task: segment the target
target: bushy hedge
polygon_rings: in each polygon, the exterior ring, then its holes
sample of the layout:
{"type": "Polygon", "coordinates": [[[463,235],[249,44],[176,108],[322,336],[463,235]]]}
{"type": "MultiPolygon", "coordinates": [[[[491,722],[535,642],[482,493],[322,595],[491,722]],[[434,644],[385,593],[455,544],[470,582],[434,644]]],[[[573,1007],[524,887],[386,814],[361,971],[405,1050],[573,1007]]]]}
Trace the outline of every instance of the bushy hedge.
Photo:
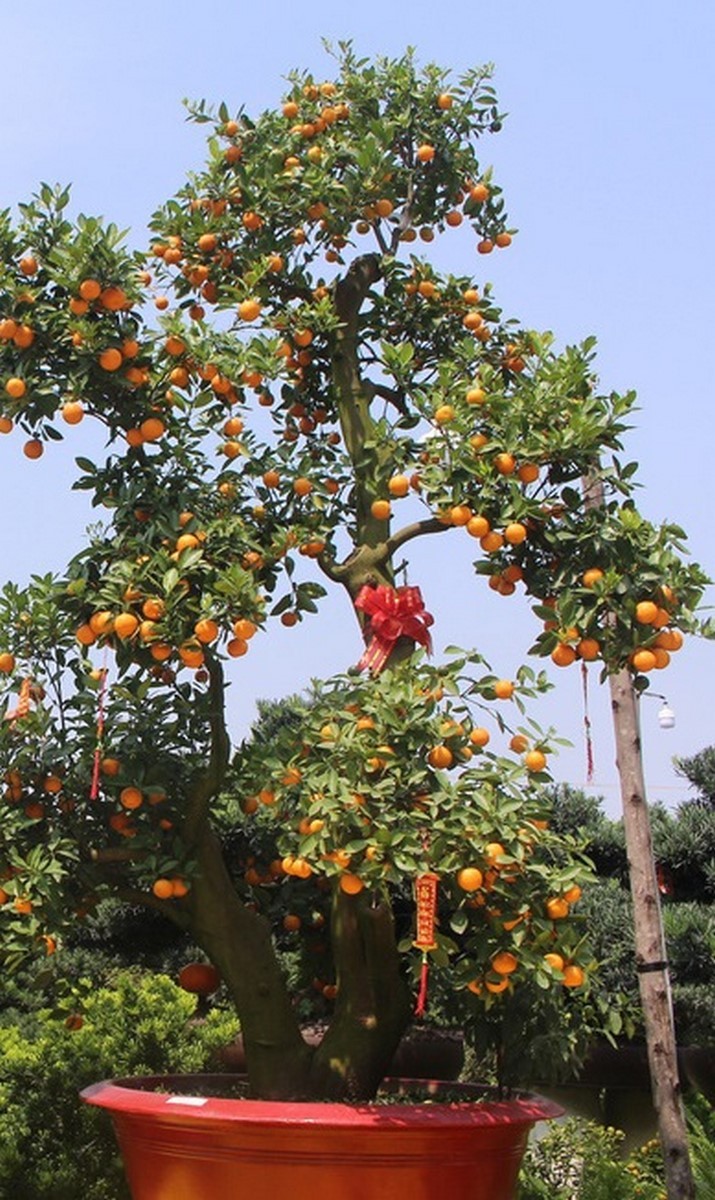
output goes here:
{"type": "MultiPolygon", "coordinates": [[[[663,1160],[657,1139],[652,1139],[626,1156],[623,1152],[624,1135],[621,1131],[579,1118],[570,1118],[563,1122],[551,1125],[543,1136],[530,1143],[520,1172],[518,1200],[666,1200],[663,1160]]],[[[715,1195],[715,1111],[702,1096],[688,1098],[687,1107],[691,1159],[697,1197],[706,1200],[715,1195]]]]}
{"type": "Polygon", "coordinates": [[[123,1200],[128,1196],[110,1122],[106,1114],[82,1104],[78,1095],[81,1088],[105,1078],[136,1074],[200,1071],[211,1064],[213,1053],[237,1034],[237,1023],[233,1015],[214,1009],[203,1022],[192,1022],[197,1002],[165,976],[123,972],[109,985],[87,995],[82,1005],[82,1027],[70,1030],[63,1019],[45,1011],[28,1013],[0,1025],[0,1172],[4,1196],[20,1200],[123,1200]]]}
{"type": "Polygon", "coordinates": [[[574,1118],[550,1127],[547,1133],[529,1146],[520,1175],[519,1200],[666,1200],[662,1161],[657,1142],[649,1142],[625,1159],[621,1157],[621,1145],[624,1136],[621,1131],[578,1118],[574,1118]]]}
{"type": "MultiPolygon", "coordinates": [[[[659,872],[664,926],[670,972],[677,1039],[680,1045],[711,1045],[715,1021],[715,810],[704,793],[700,800],[689,800],[671,811],[654,804],[650,810],[655,856],[659,872]]],[[[564,783],[553,788],[554,826],[562,833],[579,833],[586,840],[586,849],[595,866],[599,879],[585,890],[581,906],[593,951],[600,964],[594,995],[601,994],[623,1017],[623,1033],[643,1035],[635,957],[633,919],[622,821],[611,820],[602,810],[602,801],[564,783]]]]}

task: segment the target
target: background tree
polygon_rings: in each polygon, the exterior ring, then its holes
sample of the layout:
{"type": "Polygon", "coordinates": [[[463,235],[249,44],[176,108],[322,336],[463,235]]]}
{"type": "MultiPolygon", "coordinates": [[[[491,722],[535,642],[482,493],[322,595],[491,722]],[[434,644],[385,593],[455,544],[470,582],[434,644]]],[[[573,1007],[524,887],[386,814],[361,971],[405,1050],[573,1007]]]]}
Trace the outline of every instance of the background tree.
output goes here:
{"type": "MultiPolygon", "coordinates": [[[[663,916],[672,991],[678,1045],[710,1045],[714,1020],[715,951],[713,909],[715,874],[715,824],[704,798],[696,797],[670,811],[656,804],[651,811],[654,852],[663,916]]],[[[643,1038],[643,1015],[640,1009],[634,951],[632,905],[628,887],[628,869],[622,821],[609,818],[602,810],[602,801],[563,784],[553,789],[554,807],[553,826],[562,832],[581,833],[598,878],[584,892],[583,907],[593,952],[601,965],[593,999],[600,995],[605,1004],[620,996],[624,1005],[611,1031],[643,1038]]]]}
{"type": "Polygon", "coordinates": [[[711,805],[715,804],[715,747],[709,746],[691,757],[676,759],[676,765],[679,772],[687,778],[699,794],[693,798],[693,803],[706,804],[711,805]]]}

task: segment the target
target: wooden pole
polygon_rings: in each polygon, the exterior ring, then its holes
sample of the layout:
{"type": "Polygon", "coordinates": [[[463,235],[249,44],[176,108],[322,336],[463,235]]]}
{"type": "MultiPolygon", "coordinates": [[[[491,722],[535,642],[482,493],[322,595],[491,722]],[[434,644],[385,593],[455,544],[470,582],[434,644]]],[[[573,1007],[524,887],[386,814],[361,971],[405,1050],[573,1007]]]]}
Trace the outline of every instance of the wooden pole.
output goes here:
{"type": "MultiPolygon", "coordinates": [[[[651,1088],[664,1164],[668,1200],[695,1200],[695,1188],[689,1154],[687,1128],[678,1073],[677,1053],[668,965],[644,776],[637,694],[629,671],[625,668],[610,676],[609,680],[630,884],[633,908],[636,965],[644,1020],[651,1088]]],[[[605,501],[601,478],[590,476],[583,485],[586,508],[601,507],[605,501]]]]}
{"type": "Polygon", "coordinates": [[[689,1156],[687,1130],[678,1073],[677,1054],[668,966],[644,777],[637,697],[630,674],[625,668],[609,678],[631,893],[633,903],[636,967],[644,1019],[651,1086],[665,1168],[666,1189],[669,1200],[694,1200],[695,1189],[689,1156]]]}

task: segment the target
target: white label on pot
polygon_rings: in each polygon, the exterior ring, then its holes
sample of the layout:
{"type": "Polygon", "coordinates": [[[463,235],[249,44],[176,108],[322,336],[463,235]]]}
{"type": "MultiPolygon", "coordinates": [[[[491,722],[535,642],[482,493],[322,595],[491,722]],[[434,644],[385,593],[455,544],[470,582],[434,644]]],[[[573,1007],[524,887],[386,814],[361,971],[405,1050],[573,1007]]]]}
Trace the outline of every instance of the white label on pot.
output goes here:
{"type": "Polygon", "coordinates": [[[184,1105],[186,1106],[199,1107],[205,1105],[207,1102],[207,1098],[188,1096],[169,1096],[166,1102],[168,1104],[184,1105]]]}

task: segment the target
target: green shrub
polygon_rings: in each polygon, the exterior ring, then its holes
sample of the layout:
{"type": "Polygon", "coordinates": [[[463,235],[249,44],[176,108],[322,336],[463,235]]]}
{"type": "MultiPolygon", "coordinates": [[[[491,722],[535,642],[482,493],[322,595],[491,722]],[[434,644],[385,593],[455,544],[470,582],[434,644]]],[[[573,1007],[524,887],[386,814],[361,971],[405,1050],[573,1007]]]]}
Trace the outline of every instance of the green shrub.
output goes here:
{"type": "Polygon", "coordinates": [[[565,784],[552,785],[548,790],[554,802],[552,827],[559,832],[586,839],[588,855],[600,877],[617,880],[624,886],[628,886],[628,865],[623,824],[606,816],[602,808],[603,798],[588,795],[581,790],[565,784]]]}
{"type": "Polygon", "coordinates": [[[662,1163],[656,1142],[650,1142],[626,1159],[622,1157],[623,1132],[580,1119],[572,1118],[560,1124],[553,1125],[543,1137],[531,1143],[526,1154],[520,1175],[518,1200],[666,1200],[662,1163]]]}
{"type": "Polygon", "coordinates": [[[160,914],[129,905],[112,898],[105,898],[83,919],[67,931],[56,954],[45,960],[30,960],[17,964],[4,981],[0,1001],[0,1023],[6,1023],[5,1016],[10,1009],[10,1020],[16,1019],[18,1013],[47,1008],[49,1001],[61,998],[76,989],[82,980],[89,981],[94,989],[110,985],[119,972],[130,969],[163,974],[175,980],[182,965],[203,955],[186,934],[160,914]]]}
{"type": "MultiPolygon", "coordinates": [[[[708,789],[715,753],[707,752],[695,760],[683,760],[682,769],[702,791],[701,799],[684,802],[673,812],[658,804],[651,806],[650,813],[655,859],[660,871],[663,919],[671,979],[676,1035],[680,1045],[710,1044],[715,1020],[715,935],[711,904],[715,893],[715,812],[708,789]]],[[[593,990],[593,1001],[614,1009],[615,1019],[609,1030],[613,1035],[643,1036],[635,956],[632,904],[629,890],[623,822],[610,819],[602,812],[602,800],[562,783],[550,789],[555,803],[552,826],[562,833],[579,833],[586,841],[586,852],[596,868],[598,879],[586,888],[579,908],[588,929],[591,948],[600,966],[593,990]]]]}
{"type": "Polygon", "coordinates": [[[46,1012],[25,1013],[19,1022],[0,1027],[0,1173],[5,1195],[20,1200],[122,1200],[128,1196],[110,1122],[105,1113],[82,1104],[77,1093],[87,1085],[109,1077],[167,1072],[190,1072],[205,1069],[217,1047],[229,1041],[238,1031],[233,1015],[214,1009],[204,1022],[192,1022],[197,1002],[165,976],[144,976],[126,971],[115,978],[112,985],[88,994],[83,1004],[83,1026],[70,1031],[63,1020],[46,1012]]]}
{"type": "Polygon", "coordinates": [[[703,1096],[697,1095],[687,1099],[687,1111],[691,1157],[697,1198],[704,1200],[715,1195],[715,1108],[707,1102],[703,1096]]]}
{"type": "Polygon", "coordinates": [[[715,746],[710,746],[691,757],[677,758],[673,759],[677,772],[686,777],[699,794],[696,798],[690,800],[689,803],[704,806],[709,805],[715,809],[715,746]]]}
{"type": "Polygon", "coordinates": [[[70,929],[63,942],[62,957],[77,958],[82,950],[93,955],[101,954],[112,957],[117,967],[126,968],[140,966],[147,970],[173,975],[181,964],[189,958],[196,956],[197,951],[186,934],[162,914],[107,897],[100,902],[87,918],[70,929]]]}
{"type": "Polygon", "coordinates": [[[715,897],[715,809],[691,801],[679,806],[673,814],[668,813],[666,818],[654,825],[653,836],[656,859],[668,868],[675,896],[679,901],[692,900],[704,900],[711,903],[715,897]]]}

